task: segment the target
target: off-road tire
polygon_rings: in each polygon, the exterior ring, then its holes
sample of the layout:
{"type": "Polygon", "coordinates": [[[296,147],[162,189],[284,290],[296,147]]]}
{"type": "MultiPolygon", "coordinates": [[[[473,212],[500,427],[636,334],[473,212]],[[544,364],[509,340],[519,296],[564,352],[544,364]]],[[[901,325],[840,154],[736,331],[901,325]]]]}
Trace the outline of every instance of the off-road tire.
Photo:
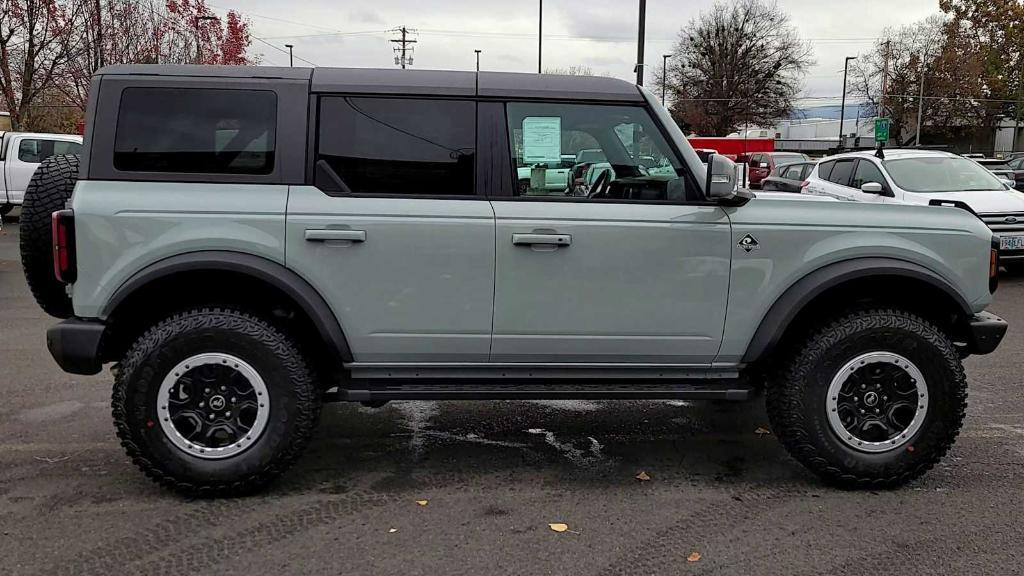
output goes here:
{"type": "Polygon", "coordinates": [[[775,433],[792,456],[809,469],[830,483],[851,488],[882,488],[899,486],[920,476],[933,467],[950,449],[962,426],[967,404],[967,381],[957,351],[948,337],[933,324],[915,315],[897,309],[873,309],[847,313],[812,333],[800,346],[791,348],[790,360],[770,378],[766,398],[768,415],[775,433]],[[906,443],[889,452],[869,453],[856,450],[842,441],[829,425],[826,404],[828,388],[837,371],[850,360],[870,351],[885,351],[898,354],[910,361],[923,373],[927,388],[928,408],[921,426],[906,443]]]}
{"type": "Polygon", "coordinates": [[[71,298],[67,295],[66,286],[55,278],[53,267],[53,242],[51,228],[51,216],[54,211],[64,209],[77,181],[79,172],[79,155],[58,155],[44,159],[34,173],[25,192],[20,219],[20,252],[25,278],[36,301],[45,312],[57,318],[68,318],[73,314],[71,298]]]}
{"type": "Polygon", "coordinates": [[[318,422],[322,401],[321,392],[305,359],[292,339],[262,318],[241,311],[221,308],[198,308],[174,315],[151,328],[132,345],[115,371],[115,382],[112,397],[112,414],[118,437],[131,460],[151,479],[164,486],[190,496],[239,496],[258,490],[290,467],[299,457],[308,443],[318,422]],[[261,435],[244,451],[220,460],[202,459],[176,447],[158,423],[158,390],[163,380],[176,364],[196,354],[209,352],[231,354],[250,364],[264,381],[270,398],[270,417],[261,435]]]}

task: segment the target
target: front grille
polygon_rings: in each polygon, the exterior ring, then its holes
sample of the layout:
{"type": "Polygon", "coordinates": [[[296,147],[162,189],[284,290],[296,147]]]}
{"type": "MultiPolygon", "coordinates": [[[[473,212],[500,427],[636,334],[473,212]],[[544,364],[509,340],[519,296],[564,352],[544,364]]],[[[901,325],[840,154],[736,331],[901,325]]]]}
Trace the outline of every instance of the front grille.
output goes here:
{"type": "Polygon", "coordinates": [[[995,234],[1007,233],[1024,233],[1024,212],[1014,212],[1012,213],[986,213],[978,215],[995,234]],[[1008,223],[1007,219],[1012,219],[1008,223]]]}

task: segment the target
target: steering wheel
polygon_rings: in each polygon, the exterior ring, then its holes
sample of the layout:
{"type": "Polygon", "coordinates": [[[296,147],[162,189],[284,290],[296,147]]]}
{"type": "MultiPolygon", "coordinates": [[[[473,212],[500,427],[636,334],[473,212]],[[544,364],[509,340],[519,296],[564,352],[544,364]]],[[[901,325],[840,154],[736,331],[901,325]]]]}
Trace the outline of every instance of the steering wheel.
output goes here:
{"type": "Polygon", "coordinates": [[[587,194],[587,198],[593,198],[606,192],[611,179],[611,170],[605,168],[599,175],[592,184],[587,194]]]}

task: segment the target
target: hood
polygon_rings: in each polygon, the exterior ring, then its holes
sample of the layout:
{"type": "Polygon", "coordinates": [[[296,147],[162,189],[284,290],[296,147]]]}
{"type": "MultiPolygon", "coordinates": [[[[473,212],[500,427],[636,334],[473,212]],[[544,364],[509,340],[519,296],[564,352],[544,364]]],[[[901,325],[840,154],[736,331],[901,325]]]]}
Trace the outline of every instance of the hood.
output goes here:
{"type": "Polygon", "coordinates": [[[1013,190],[1004,190],[1002,191],[977,191],[925,194],[911,193],[905,193],[904,198],[905,202],[917,204],[927,204],[932,200],[960,201],[967,205],[978,214],[987,213],[1024,212],[1024,193],[1013,190]]]}

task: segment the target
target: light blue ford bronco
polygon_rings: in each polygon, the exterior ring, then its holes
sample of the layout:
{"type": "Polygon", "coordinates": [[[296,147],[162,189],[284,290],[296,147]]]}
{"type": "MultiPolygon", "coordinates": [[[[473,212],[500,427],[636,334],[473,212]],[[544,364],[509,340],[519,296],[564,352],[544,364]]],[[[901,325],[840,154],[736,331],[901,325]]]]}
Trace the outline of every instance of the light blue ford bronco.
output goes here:
{"type": "Polygon", "coordinates": [[[26,276],[42,308],[63,320],[47,332],[48,349],[64,371],[93,375],[112,362],[114,422],[129,457],[153,480],[186,493],[235,494],[259,488],[294,462],[310,439],[323,402],[337,400],[378,404],[394,399],[749,399],[764,390],[773,431],[797,460],[828,481],[847,486],[895,486],[923,474],[950,449],[965,415],[967,387],[961,358],[993,351],[1007,329],[1004,321],[984,311],[997,285],[998,241],[976,215],[954,207],[858,204],[783,194],[754,194],[736,187],[732,162],[714,155],[705,168],[665,109],[645,89],[614,79],[545,75],[387,70],[158,66],[105,67],[93,78],[83,155],[52,157],[37,170],[26,195],[21,243],[26,276]],[[523,187],[518,169],[557,162],[582,150],[600,150],[609,166],[583,191],[523,187]]]}

